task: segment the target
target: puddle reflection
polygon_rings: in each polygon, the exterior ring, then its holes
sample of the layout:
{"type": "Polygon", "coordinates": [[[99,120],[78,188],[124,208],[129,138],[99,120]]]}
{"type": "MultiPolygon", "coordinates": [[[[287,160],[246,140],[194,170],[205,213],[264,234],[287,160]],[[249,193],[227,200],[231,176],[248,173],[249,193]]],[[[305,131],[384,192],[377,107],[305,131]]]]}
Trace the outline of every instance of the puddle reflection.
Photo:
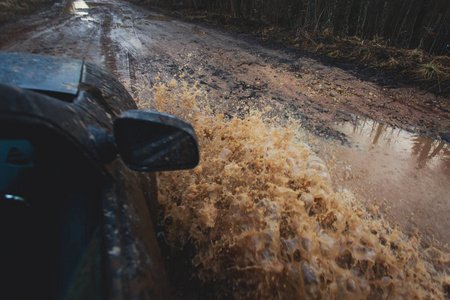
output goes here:
{"type": "Polygon", "coordinates": [[[81,0],[76,0],[78,1],[71,2],[69,1],[64,8],[63,13],[65,15],[71,15],[84,16],[88,15],[88,12],[84,11],[85,10],[89,8],[85,1],[81,0]]]}
{"type": "Polygon", "coordinates": [[[85,16],[89,13],[85,10],[95,7],[100,7],[110,5],[110,3],[104,2],[86,2],[82,0],[77,0],[72,2],[71,1],[67,2],[67,3],[63,11],[64,16],[65,15],[69,15],[85,16]]]}
{"type": "Polygon", "coordinates": [[[362,150],[371,151],[378,149],[383,150],[385,156],[390,155],[400,157],[405,160],[409,159],[414,162],[415,168],[420,169],[426,167],[434,169],[438,169],[446,176],[450,177],[450,146],[446,142],[429,139],[377,122],[373,120],[355,117],[354,122],[350,123],[337,124],[334,128],[346,134],[352,146],[356,147],[362,150]]]}
{"type": "Polygon", "coordinates": [[[84,9],[88,9],[89,7],[85,1],[81,0],[77,0],[72,3],[72,5],[75,10],[84,9]]]}
{"type": "Polygon", "coordinates": [[[442,245],[450,244],[450,221],[448,217],[450,213],[450,145],[446,142],[429,139],[368,119],[353,117],[353,123],[335,124],[334,129],[344,133],[348,139],[350,146],[338,145],[325,140],[317,142],[316,148],[320,155],[331,162],[332,175],[338,188],[346,188],[356,193],[362,202],[380,207],[384,217],[393,224],[398,224],[404,231],[412,234],[417,228],[421,234],[421,238],[430,243],[438,242],[442,245]]]}

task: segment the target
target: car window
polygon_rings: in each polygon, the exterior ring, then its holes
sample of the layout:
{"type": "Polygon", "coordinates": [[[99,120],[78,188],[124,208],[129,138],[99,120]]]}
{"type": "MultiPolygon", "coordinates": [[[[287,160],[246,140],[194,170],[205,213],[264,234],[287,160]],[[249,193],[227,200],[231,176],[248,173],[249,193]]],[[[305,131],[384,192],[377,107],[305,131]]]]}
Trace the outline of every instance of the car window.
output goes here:
{"type": "MultiPolygon", "coordinates": [[[[8,194],[0,194],[0,236],[2,243],[0,250],[0,299],[101,299],[102,284],[101,267],[101,191],[103,176],[89,160],[70,143],[52,132],[42,128],[7,124],[2,124],[10,129],[9,134],[0,135],[0,139],[6,139],[11,142],[2,144],[17,148],[13,154],[17,156],[21,144],[31,145],[33,149],[26,166],[32,166],[26,176],[18,176],[19,184],[8,185],[15,188],[8,194]],[[22,143],[11,143],[13,137],[18,138],[22,143]]],[[[27,154],[24,149],[21,154],[27,154]]]]}
{"type": "Polygon", "coordinates": [[[101,267],[102,263],[101,254],[101,241],[100,228],[97,228],[90,242],[81,254],[80,260],[76,267],[76,269],[72,276],[68,286],[67,295],[65,299],[69,300],[82,299],[101,299],[102,293],[101,267]]]}

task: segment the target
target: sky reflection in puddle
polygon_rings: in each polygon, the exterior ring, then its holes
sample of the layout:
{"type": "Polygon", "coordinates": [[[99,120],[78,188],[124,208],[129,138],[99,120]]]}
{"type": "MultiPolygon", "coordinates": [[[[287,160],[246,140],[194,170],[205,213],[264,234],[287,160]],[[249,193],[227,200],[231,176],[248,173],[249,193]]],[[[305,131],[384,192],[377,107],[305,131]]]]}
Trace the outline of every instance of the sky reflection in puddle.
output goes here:
{"type": "Polygon", "coordinates": [[[84,16],[89,15],[87,14],[89,13],[84,10],[89,9],[89,7],[84,0],[77,0],[77,1],[71,2],[69,1],[64,8],[63,13],[65,15],[69,15],[84,16]]]}
{"type": "Polygon", "coordinates": [[[89,7],[85,1],[81,0],[77,0],[72,3],[72,5],[75,10],[84,9],[88,9],[89,7]]]}

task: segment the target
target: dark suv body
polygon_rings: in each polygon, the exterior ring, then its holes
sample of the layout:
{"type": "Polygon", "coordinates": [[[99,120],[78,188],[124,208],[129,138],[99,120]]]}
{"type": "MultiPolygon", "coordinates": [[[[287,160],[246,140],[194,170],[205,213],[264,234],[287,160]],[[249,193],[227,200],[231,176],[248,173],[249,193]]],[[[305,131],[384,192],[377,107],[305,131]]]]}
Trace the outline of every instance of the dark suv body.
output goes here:
{"type": "Polygon", "coordinates": [[[170,295],[169,285],[160,254],[154,230],[157,201],[156,180],[154,173],[137,172],[130,169],[151,171],[180,169],[194,167],[198,161],[198,151],[195,133],[187,122],[162,114],[140,112],[128,92],[117,80],[94,65],[78,60],[12,53],[0,53],[0,191],[1,195],[0,222],[2,244],[0,255],[1,264],[0,299],[167,299],[170,295]]]}

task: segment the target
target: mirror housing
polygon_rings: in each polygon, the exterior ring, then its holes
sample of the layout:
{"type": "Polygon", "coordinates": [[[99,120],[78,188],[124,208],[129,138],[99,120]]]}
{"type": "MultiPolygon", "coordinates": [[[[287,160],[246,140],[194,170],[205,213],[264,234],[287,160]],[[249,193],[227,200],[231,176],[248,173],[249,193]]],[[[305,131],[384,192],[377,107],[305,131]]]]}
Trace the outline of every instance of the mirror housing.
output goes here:
{"type": "Polygon", "coordinates": [[[114,120],[114,135],[118,151],[124,161],[132,170],[141,171],[165,171],[187,169],[193,168],[199,164],[199,158],[198,141],[194,130],[190,123],[180,118],[162,113],[136,110],[131,110],[123,113],[114,120]]]}

